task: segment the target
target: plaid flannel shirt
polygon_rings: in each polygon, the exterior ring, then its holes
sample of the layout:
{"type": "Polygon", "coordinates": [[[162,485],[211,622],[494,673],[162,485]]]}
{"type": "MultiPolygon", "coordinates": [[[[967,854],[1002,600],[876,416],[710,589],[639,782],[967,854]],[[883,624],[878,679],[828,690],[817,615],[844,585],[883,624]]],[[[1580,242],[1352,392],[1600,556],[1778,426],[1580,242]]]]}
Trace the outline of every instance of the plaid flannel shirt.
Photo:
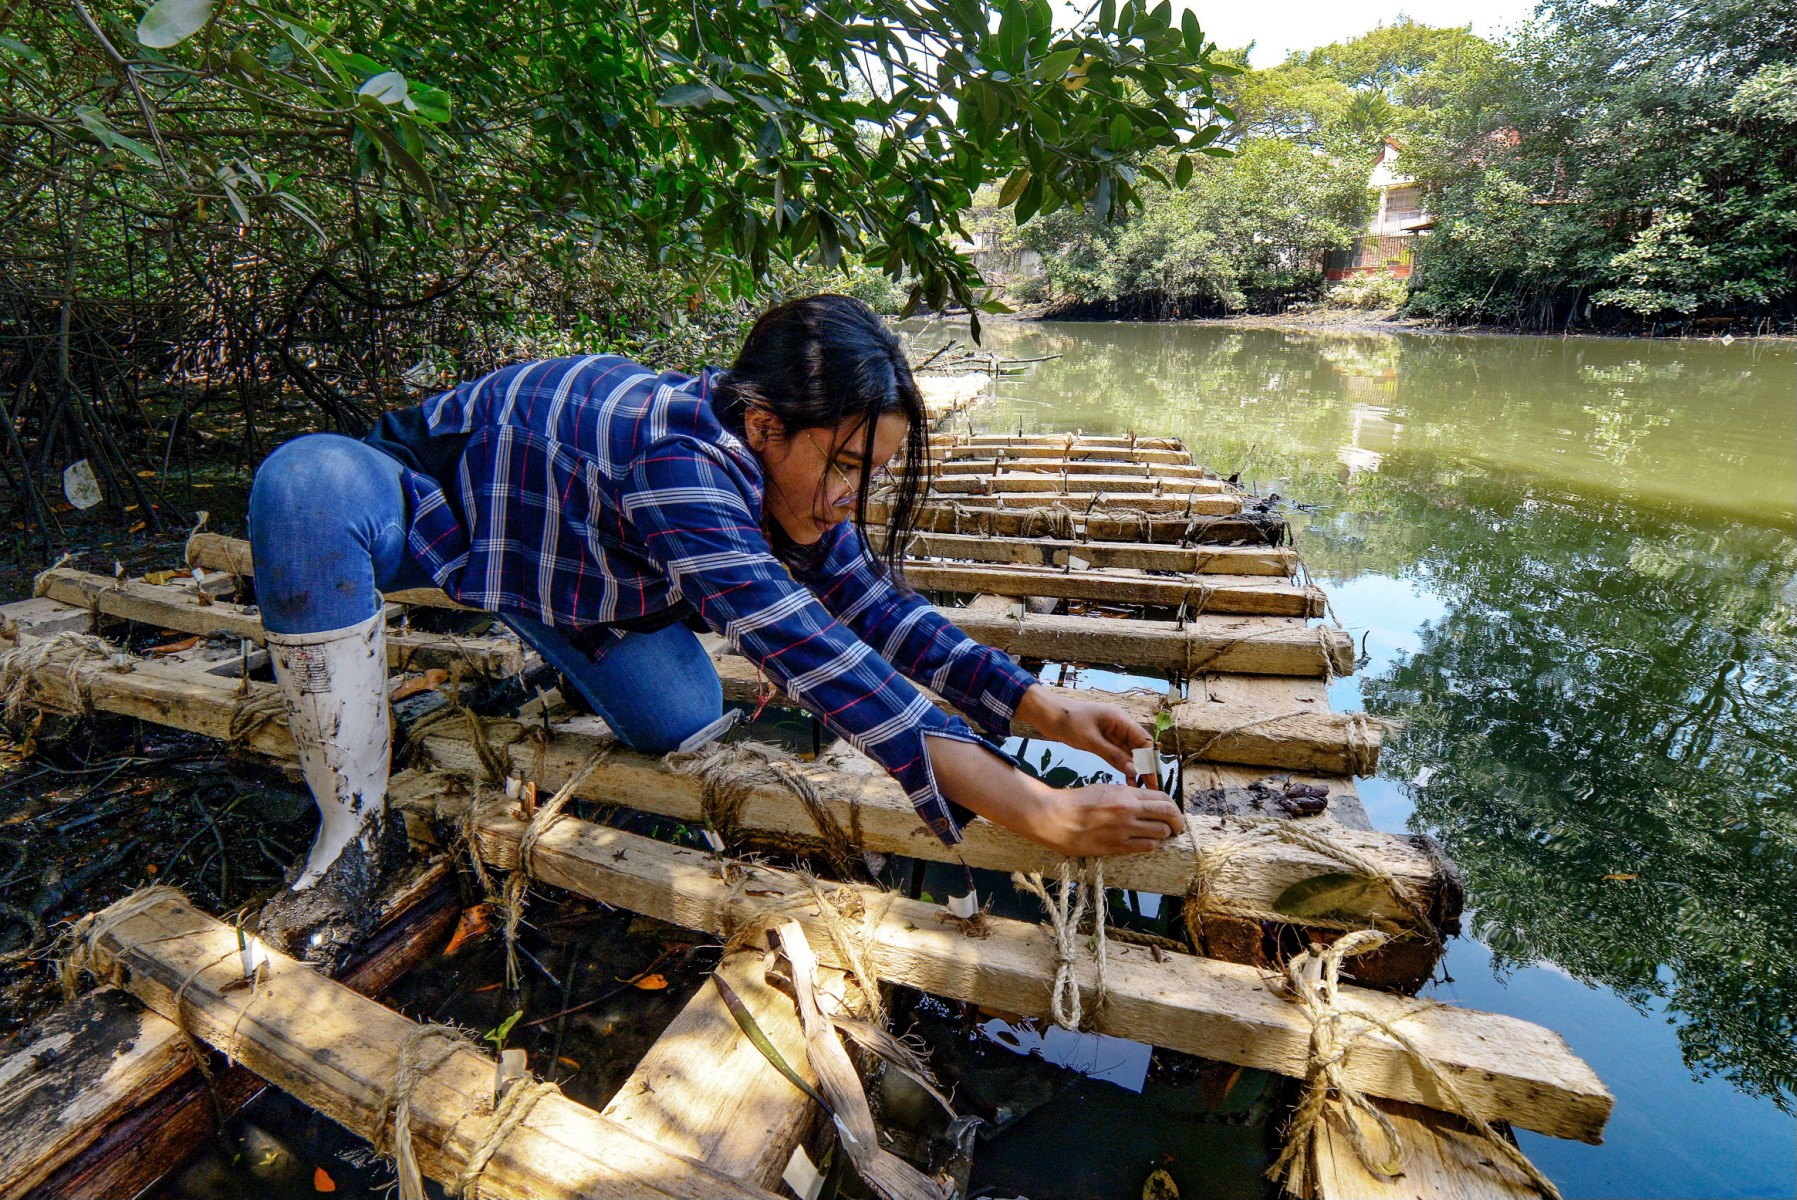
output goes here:
{"type": "Polygon", "coordinates": [[[849,521],[834,528],[815,568],[795,572],[774,555],[760,527],[764,480],[753,452],[720,425],[708,401],[712,370],[695,377],[655,372],[616,356],[594,356],[521,363],[424,401],[421,412],[432,435],[468,434],[457,472],[455,504],[437,480],[408,469],[409,549],[451,598],[486,611],[520,613],[572,633],[661,612],[683,600],[794,699],[894,775],[929,828],[947,844],[958,842],[965,813],[940,794],[925,752],[925,735],[980,742],[965,720],[939,711],[909,681],[930,685],[997,738],[1008,734],[1016,705],[1035,678],[1000,652],[973,641],[920,597],[902,592],[876,570],[864,537],[849,521]]]}

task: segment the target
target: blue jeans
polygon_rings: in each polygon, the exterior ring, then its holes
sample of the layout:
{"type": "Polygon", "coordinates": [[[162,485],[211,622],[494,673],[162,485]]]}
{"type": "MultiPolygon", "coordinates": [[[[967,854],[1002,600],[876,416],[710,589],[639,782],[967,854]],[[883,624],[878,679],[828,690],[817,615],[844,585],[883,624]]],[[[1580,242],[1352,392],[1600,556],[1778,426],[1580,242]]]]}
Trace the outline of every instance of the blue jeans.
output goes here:
{"type": "MultiPolygon", "coordinates": [[[[278,447],[258,469],[249,502],[249,526],[256,573],[256,591],[265,627],[276,634],[310,633],[352,627],[375,615],[379,592],[435,586],[406,548],[407,518],[400,463],[361,441],[333,434],[312,434],[278,447]]],[[[500,614],[502,620],[564,676],[631,749],[654,754],[666,753],[722,715],[722,684],[694,632],[679,624],[651,633],[627,633],[597,660],[552,627],[522,615],[500,614]]]]}

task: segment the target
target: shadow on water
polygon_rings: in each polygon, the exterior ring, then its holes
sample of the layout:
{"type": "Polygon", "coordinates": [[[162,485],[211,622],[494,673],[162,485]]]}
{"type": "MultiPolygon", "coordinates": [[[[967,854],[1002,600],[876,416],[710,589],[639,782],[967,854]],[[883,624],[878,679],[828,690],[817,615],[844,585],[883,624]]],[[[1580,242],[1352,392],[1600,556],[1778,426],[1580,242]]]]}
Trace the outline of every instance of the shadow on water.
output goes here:
{"type": "Polygon", "coordinates": [[[1473,936],[1448,962],[1459,978],[1444,994],[1554,1026],[1597,1065],[1619,1097],[1608,1145],[1596,1149],[1530,1138],[1526,1145],[1573,1195],[1792,1195],[1797,1054],[1797,934],[1789,915],[1797,868],[1797,419],[1797,347],[1422,335],[1316,334],[1194,326],[1004,324],[989,339],[1009,355],[1063,354],[1026,379],[1000,381],[1000,400],[977,414],[984,427],[1180,434],[1206,463],[1306,504],[1294,517],[1307,563],[1330,587],[1340,620],[1385,646],[1339,699],[1406,722],[1365,791],[1374,819],[1439,836],[1465,873],[1473,936]]]}

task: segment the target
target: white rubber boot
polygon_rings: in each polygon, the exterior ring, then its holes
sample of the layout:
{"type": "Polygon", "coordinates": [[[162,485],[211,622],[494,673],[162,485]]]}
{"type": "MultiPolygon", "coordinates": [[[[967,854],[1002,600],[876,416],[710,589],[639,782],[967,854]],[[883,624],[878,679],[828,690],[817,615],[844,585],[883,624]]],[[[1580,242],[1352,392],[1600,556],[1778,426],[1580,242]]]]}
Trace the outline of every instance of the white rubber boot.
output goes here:
{"type": "Polygon", "coordinates": [[[353,842],[358,842],[368,864],[378,873],[391,748],[384,616],[379,612],[364,622],[345,629],[293,635],[267,634],[267,645],[286,708],[302,771],[322,816],[321,827],[292,891],[310,890],[353,842]]]}

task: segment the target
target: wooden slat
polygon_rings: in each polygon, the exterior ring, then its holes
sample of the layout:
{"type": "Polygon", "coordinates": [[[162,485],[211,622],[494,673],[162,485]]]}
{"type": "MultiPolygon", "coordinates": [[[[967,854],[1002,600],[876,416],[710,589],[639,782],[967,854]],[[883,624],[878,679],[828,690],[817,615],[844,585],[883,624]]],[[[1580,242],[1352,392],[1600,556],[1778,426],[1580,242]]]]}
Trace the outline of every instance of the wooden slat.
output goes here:
{"type": "MultiPolygon", "coordinates": [[[[215,1129],[221,1105],[226,1119],[263,1090],[261,1082],[235,1066],[218,1073],[210,1084],[202,1080],[177,1026],[114,989],[100,989],[47,1016],[0,1066],[0,1197],[51,1200],[138,1195],[180,1167],[215,1129]]],[[[429,956],[447,935],[458,913],[445,861],[421,865],[393,882],[382,899],[382,927],[343,976],[343,983],[364,995],[380,995],[429,956]]]]}
{"type": "Polygon", "coordinates": [[[1344,630],[1309,626],[1294,618],[1238,617],[1203,614],[1177,622],[1024,614],[1021,618],[981,613],[968,609],[946,609],[942,612],[976,640],[1018,655],[1049,660],[1152,668],[1193,675],[1204,671],[1318,677],[1353,673],[1353,638],[1344,630]]]}
{"type": "MultiPolygon", "coordinates": [[[[986,820],[973,820],[964,829],[965,840],[956,847],[945,846],[923,826],[899,786],[871,761],[856,755],[795,766],[840,827],[859,828],[861,844],[868,849],[1003,871],[1058,869],[1059,858],[1041,846],[986,820]]],[[[1276,840],[1199,822],[1155,851],[1114,859],[1108,870],[1112,886],[1179,895],[1190,887],[1198,848],[1220,860],[1209,885],[1218,899],[1265,910],[1292,884],[1336,868],[1328,859],[1276,840]]],[[[611,739],[561,730],[542,750],[520,741],[505,747],[509,762],[554,790],[603,751],[609,755],[575,790],[583,798],[631,807],[690,822],[704,819],[703,783],[695,777],[673,773],[662,760],[619,749],[611,739]]],[[[227,736],[239,704],[266,696],[273,685],[253,684],[246,698],[231,681],[146,661],[125,674],[100,666],[76,667],[75,684],[95,707],[218,738],[227,736]]],[[[1344,833],[1348,847],[1379,862],[1391,874],[1432,902],[1440,882],[1434,862],[1404,839],[1366,831],[1344,833]]],[[[816,824],[800,800],[784,785],[749,786],[736,819],[744,829],[781,834],[814,835],[816,824]]],[[[434,763],[479,778],[485,770],[465,728],[444,723],[422,733],[418,740],[434,763]]],[[[80,710],[66,670],[59,667],[33,678],[34,699],[65,711],[80,710]]],[[[270,722],[247,733],[245,747],[286,761],[295,757],[287,728],[270,722]]],[[[1387,894],[1365,896],[1359,911],[1403,925],[1414,919],[1387,894]]]]}
{"type": "MultiPolygon", "coordinates": [[[[1220,515],[1118,517],[1115,513],[1086,513],[1069,508],[1000,508],[926,503],[917,513],[916,529],[931,533],[1026,538],[1083,538],[1107,542],[1217,543],[1278,547],[1288,539],[1285,518],[1252,513],[1220,515]]],[[[870,520],[883,524],[885,509],[870,501],[870,520]]]]}
{"type": "MultiPolygon", "coordinates": [[[[531,869],[537,878],[617,906],[712,934],[754,924],[761,913],[796,917],[828,964],[849,970],[799,877],[764,865],[749,868],[754,887],[737,887],[721,877],[715,855],[668,845],[606,826],[566,818],[548,827],[537,841],[531,869]]],[[[1270,992],[1262,974],[1251,968],[1178,954],[1155,959],[1146,948],[1111,943],[1108,954],[1108,994],[1091,1025],[1096,1031],[1299,1078],[1305,1074],[1311,1026],[1296,1006],[1270,992]]],[[[1552,1032],[1516,1018],[1439,1006],[1401,1018],[1408,1035],[1448,1074],[1483,1118],[1508,1120],[1550,1135],[1597,1141],[1613,1101],[1594,1073],[1552,1032]]],[[[973,939],[942,917],[941,907],[854,885],[841,885],[859,902],[837,910],[863,913],[860,932],[882,980],[1028,1016],[1046,1016],[1057,960],[1052,933],[1043,925],[988,917],[985,936],[973,939]]],[[[1369,1035],[1343,1065],[1350,1082],[1373,1095],[1443,1107],[1447,1101],[1394,1042],[1369,1035]]],[[[501,868],[513,865],[525,823],[491,804],[475,814],[476,839],[482,856],[501,868]]],[[[1344,985],[1342,1000],[1385,1019],[1399,1019],[1409,1001],[1344,985]]],[[[422,809],[436,806],[428,780],[405,780],[394,792],[422,809]]],[[[1088,999],[1094,998],[1095,967],[1083,954],[1072,968],[1088,999]]]]}
{"type": "Polygon", "coordinates": [[[975,474],[947,473],[932,480],[930,490],[939,494],[1048,493],[1056,492],[1083,495],[1087,493],[1128,494],[1234,494],[1231,486],[1220,480],[1198,477],[1161,477],[1115,474],[1090,474],[1041,475],[1029,473],[975,474]]]}
{"type": "Polygon", "coordinates": [[[1094,449],[1144,449],[1182,451],[1184,447],[1181,439],[1160,437],[1135,437],[1123,435],[1087,435],[1079,432],[1018,434],[996,433],[956,434],[952,432],[932,435],[932,443],[957,446],[1014,448],[1043,446],[1054,447],[1072,446],[1094,449]]]}
{"type": "Polygon", "coordinates": [[[1107,475],[1126,474],[1133,477],[1216,480],[1216,476],[1203,467],[1178,463],[1131,462],[1112,460],[1089,460],[1058,458],[1005,459],[1001,458],[961,458],[933,463],[933,473],[944,476],[989,474],[996,475],[1018,473],[1033,474],[1107,475]]]}
{"type": "MultiPolygon", "coordinates": [[[[776,1188],[793,1148],[808,1136],[820,1114],[815,1104],[777,1071],[742,1033],[714,983],[707,981],[640,1060],[601,1114],[637,1136],[702,1162],[724,1174],[756,1186],[776,1188]]],[[[805,1054],[805,1040],[792,999],[766,982],[763,951],[756,949],[727,954],[714,973],[736,992],[781,1056],[815,1087],[817,1080],[805,1054]]],[[[839,986],[842,973],[824,969],[835,981],[839,986]]]]}
{"type": "MultiPolygon", "coordinates": [[[[382,1098],[394,1079],[401,1047],[417,1024],[282,955],[270,952],[268,976],[255,991],[243,987],[234,930],[182,901],[169,899],[121,919],[103,922],[94,948],[100,970],[124,969],[126,988],[163,1017],[182,1020],[191,1032],[358,1136],[376,1139],[382,1098]]],[[[765,1193],[636,1137],[594,1112],[555,1093],[543,1096],[499,1146],[480,1181],[480,1196],[599,1197],[664,1196],[703,1200],[766,1197],[765,1193]]],[[[485,1130],[494,1077],[493,1061],[473,1049],[459,1050],[424,1077],[411,1096],[413,1142],[422,1171],[445,1183],[456,1179],[485,1130]]]]}
{"type": "MultiPolygon", "coordinates": [[[[184,587],[126,580],[122,582],[63,567],[40,575],[39,588],[44,596],[77,607],[165,628],[206,635],[222,633],[261,645],[266,641],[261,617],[244,606],[221,601],[202,604],[184,587]]],[[[523,648],[514,638],[467,638],[392,629],[387,634],[389,664],[396,667],[437,666],[448,668],[459,662],[481,674],[501,676],[517,674],[523,667],[523,648]]]]}
{"type": "MultiPolygon", "coordinates": [[[[1260,702],[1178,701],[1167,710],[1171,722],[1158,738],[1162,749],[1198,761],[1229,762],[1265,768],[1344,774],[1376,766],[1383,739],[1382,727],[1362,714],[1332,713],[1325,698],[1321,704],[1292,701],[1276,707],[1260,702]]],[[[1146,729],[1153,729],[1164,698],[1144,692],[1113,692],[1092,688],[1062,688],[1044,684],[1055,694],[1066,698],[1115,704],[1146,729]]],[[[760,702],[763,678],[747,660],[726,650],[712,655],[727,702],[754,705],[760,702]]],[[[1042,734],[1025,720],[1013,723],[1014,734],[1036,738],[1042,734]]],[[[951,708],[947,701],[923,688],[931,700],[951,708]]],[[[775,702],[792,704],[785,696],[776,693],[775,702]]],[[[1299,686],[1313,681],[1293,680],[1299,686]]]]}
{"type": "Polygon", "coordinates": [[[1004,461],[1046,460],[1053,461],[1142,463],[1160,465],[1193,465],[1192,455],[1185,450],[1143,449],[1130,450],[1125,447],[1106,447],[1078,444],[1070,447],[1051,445],[1000,447],[990,446],[932,446],[933,455],[943,461],[998,459],[1004,461]]]}
{"type": "MultiPolygon", "coordinates": [[[[906,562],[931,557],[1034,566],[1067,567],[1070,555],[1083,559],[1094,569],[1120,568],[1182,573],[1254,575],[1264,577],[1290,577],[1299,564],[1296,552],[1287,547],[1205,545],[1188,547],[1037,538],[1014,538],[922,532],[913,535],[906,562]]],[[[884,527],[876,527],[868,532],[875,546],[884,546],[884,527]]]]}
{"type": "MultiPolygon", "coordinates": [[[[930,494],[924,502],[931,507],[957,506],[970,510],[1024,510],[1063,507],[1082,518],[1112,510],[1158,515],[1205,516],[1235,515],[1243,509],[1242,497],[1231,494],[1191,494],[1157,496],[1115,492],[1076,493],[1050,491],[1046,492],[991,495],[956,495],[930,494]]],[[[884,523],[890,517],[890,503],[882,497],[869,499],[867,509],[869,522],[884,523]]]]}
{"type": "Polygon", "coordinates": [[[967,594],[985,593],[1012,597],[1039,596],[1179,608],[1182,604],[1191,612],[1316,617],[1325,613],[1324,595],[1320,589],[1259,576],[1191,575],[1184,578],[1120,574],[1097,570],[1066,571],[1053,569],[912,561],[905,566],[906,580],[915,588],[967,594]]]}
{"type": "MultiPolygon", "coordinates": [[[[940,608],[941,613],[978,640],[1019,655],[1195,673],[1198,669],[1263,674],[1325,675],[1325,654],[1338,674],[1351,673],[1352,641],[1344,632],[1310,629],[1274,618],[1236,617],[1202,614],[1188,619],[1183,630],[1172,622],[1109,620],[1029,615],[1021,622],[960,608],[940,608]]],[[[50,586],[76,597],[90,597],[102,610],[203,633],[222,627],[239,636],[261,628],[254,615],[215,604],[202,608],[156,592],[151,584],[129,585],[123,592],[112,590],[111,581],[77,572],[73,580],[52,580],[50,586]],[[236,624],[225,625],[221,619],[236,612],[236,624]]],[[[450,653],[460,646],[496,656],[503,646],[522,656],[515,643],[497,639],[437,639],[450,653]]],[[[497,673],[515,673],[519,666],[502,661],[497,673]]],[[[410,649],[411,661],[424,662],[418,649],[410,649]]],[[[402,634],[391,641],[410,647],[402,634]]]]}
{"type": "Polygon", "coordinates": [[[1316,1185],[1311,1200],[1539,1200],[1540,1193],[1523,1175],[1480,1136],[1467,1131],[1465,1122],[1417,1105],[1376,1100],[1396,1129],[1403,1148],[1403,1173],[1394,1179],[1371,1173],[1359,1160],[1340,1126],[1327,1122],[1324,1142],[1314,1164],[1316,1185]]]}

